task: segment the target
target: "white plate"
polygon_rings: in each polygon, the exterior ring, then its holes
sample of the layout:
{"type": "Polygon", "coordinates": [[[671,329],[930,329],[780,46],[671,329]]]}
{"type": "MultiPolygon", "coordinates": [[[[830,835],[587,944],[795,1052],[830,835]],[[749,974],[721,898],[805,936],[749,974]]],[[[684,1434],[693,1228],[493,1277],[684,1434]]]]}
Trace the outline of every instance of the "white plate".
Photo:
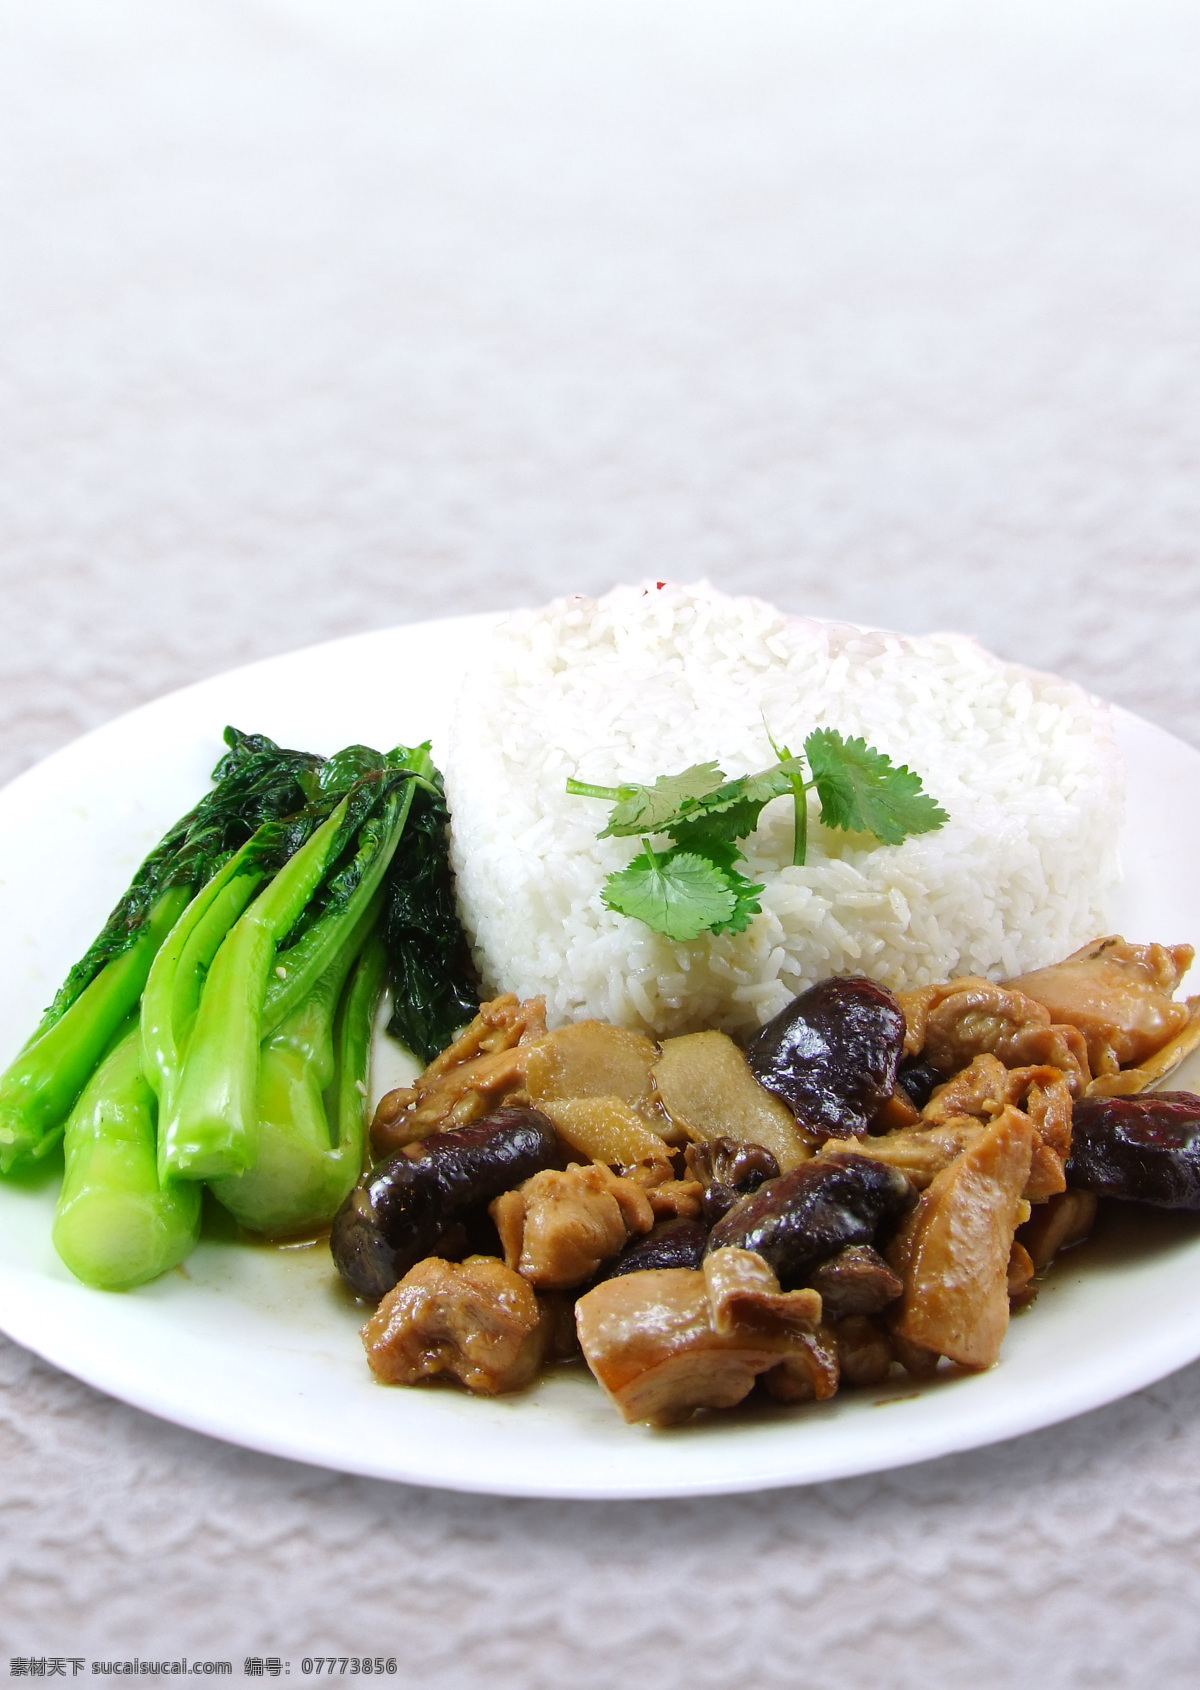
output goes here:
{"type": "MultiPolygon", "coordinates": [[[[72,1280],[49,1243],[55,1184],[45,1179],[0,1185],[0,1327],[51,1362],[106,1392],[184,1426],[276,1455],[368,1475],[462,1489],[535,1496],[618,1498],[719,1493],[822,1480],[900,1465],[989,1443],[1057,1422],[1142,1387],[1200,1356],[1200,1222],[1188,1216],[1118,1227],[1106,1246],[1087,1246],[1056,1269],[1033,1308],[1014,1322],[996,1369],[922,1390],[848,1393],[823,1406],[715,1415],[668,1434],[623,1425],[585,1373],[561,1372],[522,1397],[492,1402],[441,1389],[397,1390],[373,1383],[355,1333],[364,1313],[342,1289],[323,1246],[287,1249],[206,1240],[181,1270],[125,1296],[94,1292],[72,1280]]],[[[326,753],[354,739],[384,746],[442,735],[454,678],[491,619],[473,618],[372,633],[257,664],[182,691],[124,717],[62,750],[0,793],[0,1063],[16,1050],[150,845],[205,787],[226,722],[326,753]]],[[[1200,826],[1200,754],[1145,722],[1117,713],[1129,767],[1128,876],[1117,923],[1130,938],[1200,943],[1200,887],[1192,864],[1200,826]]]]}

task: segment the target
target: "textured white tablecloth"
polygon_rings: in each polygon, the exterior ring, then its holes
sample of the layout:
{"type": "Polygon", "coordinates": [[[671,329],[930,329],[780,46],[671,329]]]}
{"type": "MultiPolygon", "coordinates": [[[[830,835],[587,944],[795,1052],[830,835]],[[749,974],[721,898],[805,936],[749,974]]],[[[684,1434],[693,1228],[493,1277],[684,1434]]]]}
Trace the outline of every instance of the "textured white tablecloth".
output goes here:
{"type": "MultiPolygon", "coordinates": [[[[916,629],[965,626],[1004,654],[1058,669],[1200,741],[1200,14],[1188,3],[652,3],[269,0],[4,0],[0,5],[0,662],[0,764],[7,775],[117,711],[242,660],[394,620],[526,602],[641,575],[710,578],[803,609],[916,629]]],[[[1083,1420],[983,1453],[817,1489],[688,1504],[550,1505],[438,1495],[308,1470],[211,1443],[108,1401],[7,1344],[0,1352],[0,1676],[12,1656],[249,1655],[397,1652],[402,1686],[683,1690],[1192,1687],[1200,1680],[1200,1367],[1083,1420]]]]}

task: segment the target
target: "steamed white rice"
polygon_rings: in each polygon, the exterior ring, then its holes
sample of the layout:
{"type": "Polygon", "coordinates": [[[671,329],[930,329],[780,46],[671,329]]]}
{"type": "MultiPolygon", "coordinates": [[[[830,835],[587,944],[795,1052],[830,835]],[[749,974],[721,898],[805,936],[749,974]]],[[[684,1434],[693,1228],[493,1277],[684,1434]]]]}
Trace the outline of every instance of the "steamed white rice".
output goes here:
{"type": "Polygon", "coordinates": [[[460,906],[487,992],[545,993],[551,1025],[592,1015],[663,1035],[707,1025],[744,1032],[767,1020],[807,985],[832,974],[863,972],[897,990],[969,972],[1004,977],[1047,964],[1105,930],[1115,881],[1123,778],[1106,706],[1071,683],[1000,661],[964,635],[902,637],[784,615],[761,601],[724,596],[707,586],[618,587],[600,600],[575,597],[503,620],[460,700],[445,767],[460,906]],[[813,800],[807,865],[793,868],[790,799],[770,805],[746,848],[746,873],[765,884],[761,911],[745,933],[674,943],[601,904],[601,884],[640,850],[637,839],[596,839],[609,807],[565,794],[568,775],[603,784],[647,780],[714,757],[729,776],[763,768],[774,760],[767,733],[796,750],[817,725],[855,734],[915,770],[951,818],[943,829],[891,847],[819,827],[813,800]]]}

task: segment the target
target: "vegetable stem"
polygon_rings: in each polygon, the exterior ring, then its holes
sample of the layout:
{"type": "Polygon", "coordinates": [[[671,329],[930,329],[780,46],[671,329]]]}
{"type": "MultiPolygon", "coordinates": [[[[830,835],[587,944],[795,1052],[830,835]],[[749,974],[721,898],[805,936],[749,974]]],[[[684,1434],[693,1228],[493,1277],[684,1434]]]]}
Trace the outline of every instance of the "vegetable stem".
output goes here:
{"type": "Polygon", "coordinates": [[[207,1180],[241,1171],[253,1160],[257,1123],[255,1100],[258,1080],[261,1014],[277,943],[287,934],[320,884],[335,846],[347,805],[345,798],[277,873],[228,933],[215,956],[201,996],[176,1095],[159,1126],[159,1175],[207,1180]]]}
{"type": "Polygon", "coordinates": [[[200,999],[204,979],[219,946],[264,879],[266,871],[246,862],[249,846],[244,846],[191,900],[156,955],[143,992],[140,1020],[144,1074],[157,1095],[160,1108],[169,1115],[173,1107],[186,1043],[200,999]]]}
{"type": "Polygon", "coordinates": [[[52,1229],[53,1244],[69,1270],[86,1283],[106,1290],[124,1290],[150,1280],[181,1261],[192,1250],[199,1234],[201,1188],[188,1182],[159,1182],[156,1166],[155,1096],[142,1074],[139,1029],[133,1020],[97,1069],[67,1121],[64,1138],[65,1170],[52,1229]]]}
{"type": "MultiPolygon", "coordinates": [[[[214,1196],[248,1229],[274,1237],[310,1231],[329,1222],[361,1173],[364,1119],[357,1134],[342,1130],[338,1115],[339,1042],[358,971],[344,993],[343,988],[376,924],[381,898],[378,894],[342,945],[340,952],[311,993],[262,1046],[257,1090],[258,1138],[254,1163],[243,1172],[211,1181],[214,1196]]],[[[361,1081],[363,1088],[377,988],[366,1019],[361,1081]]],[[[355,1089],[360,1119],[366,1099],[355,1089]]]]}
{"type": "Polygon", "coordinates": [[[135,943],[106,963],[66,1010],[26,1045],[0,1079],[0,1172],[6,1173],[21,1158],[41,1158],[55,1145],[61,1128],[106,1049],[138,1001],[155,956],[187,902],[190,889],[179,885],[162,893],[151,910],[135,943]]]}
{"type": "Polygon", "coordinates": [[[363,842],[354,865],[361,870],[361,878],[344,905],[317,920],[280,959],[286,962],[286,974],[269,979],[263,1008],[261,1033],[264,1038],[270,1035],[305,998],[331,964],[364,910],[372,903],[391,862],[414,800],[417,781],[411,780],[389,796],[377,834],[363,842]]]}
{"type": "Polygon", "coordinates": [[[596,798],[616,803],[622,798],[622,789],[586,783],[569,776],[566,784],[566,792],[570,795],[596,798]]]}

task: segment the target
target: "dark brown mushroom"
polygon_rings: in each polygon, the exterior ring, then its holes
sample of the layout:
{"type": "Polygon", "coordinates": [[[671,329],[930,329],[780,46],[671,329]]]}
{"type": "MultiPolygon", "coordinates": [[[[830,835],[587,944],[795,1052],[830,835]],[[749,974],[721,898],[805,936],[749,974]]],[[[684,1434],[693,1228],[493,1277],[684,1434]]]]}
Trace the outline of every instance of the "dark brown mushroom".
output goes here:
{"type": "Polygon", "coordinates": [[[872,1158],[850,1153],[812,1159],[740,1200],[710,1234],[709,1252],[729,1245],[758,1253],[770,1264],[786,1290],[806,1283],[813,1269],[849,1246],[872,1244],[910,1208],[916,1196],[904,1173],[872,1158]]]}
{"type": "Polygon", "coordinates": [[[903,1281],[870,1245],[854,1245],[848,1247],[817,1267],[809,1276],[808,1285],[821,1294],[824,1320],[838,1320],[848,1316],[876,1314],[897,1298],[903,1290],[903,1281]]]}
{"type": "Polygon", "coordinates": [[[892,1097],[905,1036],[905,1016],[896,998],[887,988],[861,975],[823,980],[800,995],[756,1035],[748,1049],[750,1066],[761,1085],[785,1101],[803,1127],[824,1136],[850,1137],[867,1133],[878,1114],[892,1097]]]}
{"type": "Polygon", "coordinates": [[[407,1151],[400,1152],[367,1174],[346,1200],[333,1221],[330,1244],[337,1270],[357,1294],[376,1299],[385,1295],[419,1260],[433,1253],[442,1238],[494,1198],[562,1159],[552,1124],[535,1109],[504,1107],[462,1128],[434,1134],[407,1151]]]}
{"type": "Polygon", "coordinates": [[[1076,1100],[1073,1110],[1071,1148],[1066,1167],[1067,1185],[1106,1196],[1139,1201],[1159,1207],[1200,1211],[1200,1097],[1187,1092],[1161,1092],[1131,1096],[1090,1096],[1076,1100]]]}
{"type": "Polygon", "coordinates": [[[767,1180],[777,1178],[780,1171],[776,1157],[762,1145],[737,1141],[727,1137],[721,1137],[706,1142],[689,1146],[685,1158],[688,1173],[705,1187],[702,1200],[702,1216],[709,1227],[715,1225],[741,1197],[757,1189],[767,1180]]]}

